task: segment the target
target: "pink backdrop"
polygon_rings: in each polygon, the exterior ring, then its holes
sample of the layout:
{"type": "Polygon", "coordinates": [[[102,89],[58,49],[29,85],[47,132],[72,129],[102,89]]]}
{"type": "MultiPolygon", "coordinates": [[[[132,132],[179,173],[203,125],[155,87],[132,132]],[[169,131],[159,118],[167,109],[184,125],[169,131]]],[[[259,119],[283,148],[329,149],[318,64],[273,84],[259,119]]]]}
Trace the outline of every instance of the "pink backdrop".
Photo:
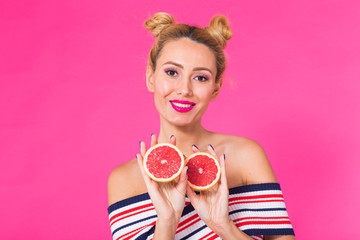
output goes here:
{"type": "Polygon", "coordinates": [[[206,25],[214,14],[222,13],[230,18],[234,36],[227,46],[228,64],[224,86],[217,101],[211,104],[204,120],[204,125],[211,130],[248,137],[258,141],[265,149],[284,192],[289,214],[298,239],[346,239],[358,235],[359,196],[360,118],[360,1],[320,1],[316,0],[292,1],[195,1],[191,0],[171,2],[167,0],[145,1],[55,1],[0,1],[0,7],[0,191],[1,197],[0,212],[0,239],[111,239],[107,214],[107,178],[111,170],[119,164],[131,159],[138,150],[138,140],[149,140],[150,133],[158,131],[158,117],[150,95],[146,89],[144,79],[147,55],[154,38],[141,26],[149,15],[159,11],[171,12],[180,22],[206,25]]]}

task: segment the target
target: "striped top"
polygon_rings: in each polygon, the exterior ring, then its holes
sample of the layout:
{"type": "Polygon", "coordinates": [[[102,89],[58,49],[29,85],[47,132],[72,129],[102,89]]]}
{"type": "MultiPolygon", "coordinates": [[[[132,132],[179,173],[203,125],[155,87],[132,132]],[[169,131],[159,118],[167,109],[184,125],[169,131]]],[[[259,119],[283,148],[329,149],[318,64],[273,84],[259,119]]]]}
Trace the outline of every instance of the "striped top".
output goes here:
{"type": "MultiPolygon", "coordinates": [[[[258,240],[263,239],[263,235],[295,235],[287,213],[283,196],[280,187],[279,183],[264,183],[262,184],[247,185],[229,189],[229,217],[236,225],[241,230],[253,238],[258,240]]],[[[113,240],[128,239],[152,239],[154,232],[157,218],[156,211],[147,192],[115,203],[108,207],[109,218],[113,240]]],[[[205,240],[220,239],[199,217],[187,197],[185,199],[186,203],[176,232],[175,239],[197,239],[205,240]]]]}

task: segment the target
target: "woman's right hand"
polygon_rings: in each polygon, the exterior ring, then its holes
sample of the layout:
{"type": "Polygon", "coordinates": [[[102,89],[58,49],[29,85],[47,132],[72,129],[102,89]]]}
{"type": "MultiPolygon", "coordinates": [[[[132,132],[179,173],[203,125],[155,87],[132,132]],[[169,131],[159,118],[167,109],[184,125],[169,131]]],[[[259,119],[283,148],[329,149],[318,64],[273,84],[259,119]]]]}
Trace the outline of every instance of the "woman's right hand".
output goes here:
{"type": "MultiPolygon", "coordinates": [[[[168,231],[168,236],[172,238],[174,237],[176,230],[178,224],[185,205],[185,197],[187,181],[187,167],[185,167],[179,177],[173,181],[165,183],[157,182],[153,180],[145,173],[143,165],[143,158],[147,149],[146,148],[145,144],[142,140],[140,143],[140,154],[136,154],[137,161],[149,194],[156,211],[158,218],[156,224],[156,228],[154,236],[159,235],[158,227],[162,229],[161,231],[163,236],[164,232],[162,231],[168,231]]],[[[151,139],[151,146],[157,145],[157,138],[155,134],[152,134],[151,139]]],[[[176,144],[176,140],[173,135],[170,139],[170,143],[174,145],[176,144]]]]}

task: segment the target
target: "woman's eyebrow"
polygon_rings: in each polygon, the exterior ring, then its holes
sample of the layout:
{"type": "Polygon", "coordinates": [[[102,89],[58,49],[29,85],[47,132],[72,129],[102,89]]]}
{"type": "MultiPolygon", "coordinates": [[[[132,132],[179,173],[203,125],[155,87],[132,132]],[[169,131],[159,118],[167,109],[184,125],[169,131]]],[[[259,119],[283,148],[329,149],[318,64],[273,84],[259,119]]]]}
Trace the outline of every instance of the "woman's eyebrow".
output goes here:
{"type": "Polygon", "coordinates": [[[171,64],[183,69],[184,68],[181,64],[171,61],[167,61],[169,62],[165,62],[163,65],[167,64],[171,64]]]}
{"type": "Polygon", "coordinates": [[[210,72],[212,74],[211,70],[207,68],[203,67],[196,67],[198,68],[194,68],[193,71],[197,71],[204,70],[210,72]]]}
{"type": "MultiPolygon", "coordinates": [[[[182,69],[184,68],[181,64],[171,61],[167,61],[169,62],[165,62],[163,65],[167,64],[171,64],[176,66],[182,69]]],[[[210,72],[212,75],[212,71],[210,69],[203,67],[197,67],[193,69],[193,71],[197,71],[204,70],[210,72]]]]}

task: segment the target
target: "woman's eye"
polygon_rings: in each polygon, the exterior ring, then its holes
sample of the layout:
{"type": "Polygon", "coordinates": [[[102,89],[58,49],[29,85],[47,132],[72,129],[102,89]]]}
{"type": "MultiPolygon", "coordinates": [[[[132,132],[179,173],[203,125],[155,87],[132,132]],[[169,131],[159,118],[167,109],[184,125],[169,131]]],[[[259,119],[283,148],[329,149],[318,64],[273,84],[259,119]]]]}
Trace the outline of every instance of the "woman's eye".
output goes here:
{"type": "Polygon", "coordinates": [[[196,76],[195,79],[202,82],[205,81],[209,80],[208,79],[208,77],[200,75],[198,76],[196,76]]]}
{"type": "Polygon", "coordinates": [[[174,70],[166,70],[165,73],[166,71],[167,75],[172,76],[176,76],[177,74],[178,73],[174,70]]]}

